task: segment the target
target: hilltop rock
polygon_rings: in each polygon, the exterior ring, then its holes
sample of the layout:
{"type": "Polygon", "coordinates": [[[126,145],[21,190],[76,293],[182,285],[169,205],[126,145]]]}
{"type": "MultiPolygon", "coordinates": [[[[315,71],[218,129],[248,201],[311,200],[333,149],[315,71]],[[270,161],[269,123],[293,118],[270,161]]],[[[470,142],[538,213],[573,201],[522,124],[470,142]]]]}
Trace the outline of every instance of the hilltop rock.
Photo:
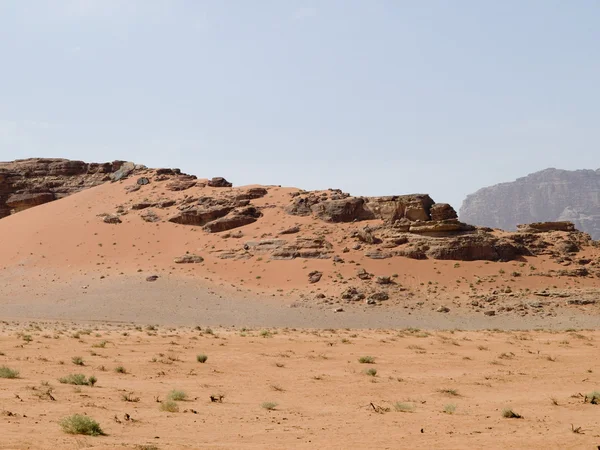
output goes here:
{"type": "Polygon", "coordinates": [[[460,210],[460,219],[475,225],[511,230],[515,230],[518,224],[538,222],[569,221],[573,223],[576,228],[589,234],[596,240],[600,239],[600,170],[580,170],[572,171],[553,169],[546,169],[508,183],[504,183],[481,189],[466,198],[460,210]]]}
{"type": "Polygon", "coordinates": [[[0,162],[0,219],[7,216],[41,204],[47,203],[115,179],[118,173],[118,179],[122,179],[135,172],[143,171],[145,167],[122,161],[101,164],[51,158],[33,158],[8,162],[0,162]]]}
{"type": "Polygon", "coordinates": [[[212,179],[208,181],[208,186],[211,187],[233,187],[232,183],[228,182],[225,178],[221,177],[213,177],[212,179]]]}

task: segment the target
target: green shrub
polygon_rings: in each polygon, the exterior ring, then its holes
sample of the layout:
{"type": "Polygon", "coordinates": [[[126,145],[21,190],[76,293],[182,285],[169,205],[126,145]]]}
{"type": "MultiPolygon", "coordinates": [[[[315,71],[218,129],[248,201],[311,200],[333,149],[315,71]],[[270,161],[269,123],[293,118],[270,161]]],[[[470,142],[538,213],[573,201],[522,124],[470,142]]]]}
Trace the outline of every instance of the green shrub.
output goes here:
{"type": "Polygon", "coordinates": [[[76,357],[72,357],[72,360],[73,364],[81,366],[85,365],[84,364],[83,358],[79,356],[74,356],[76,357]]]}
{"type": "Polygon", "coordinates": [[[119,366],[115,368],[115,372],[123,374],[125,374],[127,373],[126,369],[122,366],[119,366]]]}
{"type": "Polygon", "coordinates": [[[64,432],[71,434],[77,434],[93,436],[99,436],[105,434],[98,423],[94,420],[84,415],[75,414],[61,420],[60,425],[64,432]]]}
{"type": "Polygon", "coordinates": [[[443,412],[447,414],[452,414],[454,413],[456,409],[456,405],[452,404],[447,404],[446,406],[445,404],[444,410],[443,412]]]}
{"type": "Polygon", "coordinates": [[[172,413],[179,412],[179,407],[176,402],[171,400],[168,400],[161,403],[160,408],[161,411],[172,412],[172,413]]]}
{"type": "Polygon", "coordinates": [[[278,406],[277,403],[271,402],[263,402],[261,406],[262,408],[270,411],[275,409],[278,406]]]}
{"type": "Polygon", "coordinates": [[[415,408],[413,404],[407,403],[398,402],[394,404],[394,408],[399,412],[413,412],[415,408]]]}
{"type": "Polygon", "coordinates": [[[359,363],[364,364],[374,364],[375,360],[374,357],[368,356],[363,356],[358,359],[359,363]]]}
{"type": "Polygon", "coordinates": [[[373,368],[370,368],[365,371],[366,376],[367,375],[375,377],[377,373],[377,369],[373,368]]]}
{"type": "Polygon", "coordinates": [[[6,366],[0,366],[0,378],[13,379],[18,378],[19,376],[19,372],[6,366]]]}
{"type": "Polygon", "coordinates": [[[208,357],[207,355],[203,354],[198,354],[196,358],[199,363],[205,363],[207,361],[208,357]]]}
{"type": "Polygon", "coordinates": [[[178,390],[173,390],[168,394],[167,398],[170,400],[175,401],[183,401],[187,399],[187,395],[184,391],[178,390]]]}
{"type": "Polygon", "coordinates": [[[93,386],[97,380],[93,375],[88,379],[86,379],[86,376],[82,374],[71,374],[61,378],[60,377],[58,381],[63,384],[80,385],[89,385],[93,386]]]}

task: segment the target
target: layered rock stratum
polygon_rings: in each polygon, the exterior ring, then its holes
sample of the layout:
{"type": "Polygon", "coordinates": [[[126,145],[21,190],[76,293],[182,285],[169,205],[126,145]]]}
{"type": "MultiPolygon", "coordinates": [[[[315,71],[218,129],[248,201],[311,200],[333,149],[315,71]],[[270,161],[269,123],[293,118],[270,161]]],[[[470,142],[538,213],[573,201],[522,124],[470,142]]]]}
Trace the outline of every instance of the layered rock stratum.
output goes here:
{"type": "Polygon", "coordinates": [[[576,228],[589,234],[596,240],[600,239],[600,170],[583,170],[569,171],[550,168],[518,179],[514,181],[483,188],[468,196],[460,209],[460,219],[474,225],[513,230],[520,224],[526,224],[532,222],[559,221],[569,221],[574,223],[576,228]]]}
{"type": "Polygon", "coordinates": [[[10,215],[23,210],[59,199],[88,188],[99,185],[107,181],[121,179],[142,168],[130,162],[122,161],[115,161],[108,163],[88,163],[66,159],[48,158],[32,158],[8,162],[0,162],[0,218],[10,215]]]}

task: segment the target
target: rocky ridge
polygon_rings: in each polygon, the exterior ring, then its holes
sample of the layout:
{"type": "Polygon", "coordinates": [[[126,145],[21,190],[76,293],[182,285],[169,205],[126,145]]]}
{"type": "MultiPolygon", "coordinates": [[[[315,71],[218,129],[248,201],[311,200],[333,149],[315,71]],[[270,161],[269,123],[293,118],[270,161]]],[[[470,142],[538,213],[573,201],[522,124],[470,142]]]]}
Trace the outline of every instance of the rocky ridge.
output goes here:
{"type": "Polygon", "coordinates": [[[64,159],[32,158],[7,162],[0,162],[0,219],[7,216],[29,208],[53,201],[112,180],[119,180],[145,168],[125,161],[114,161],[110,163],[88,163],[64,159]]]}

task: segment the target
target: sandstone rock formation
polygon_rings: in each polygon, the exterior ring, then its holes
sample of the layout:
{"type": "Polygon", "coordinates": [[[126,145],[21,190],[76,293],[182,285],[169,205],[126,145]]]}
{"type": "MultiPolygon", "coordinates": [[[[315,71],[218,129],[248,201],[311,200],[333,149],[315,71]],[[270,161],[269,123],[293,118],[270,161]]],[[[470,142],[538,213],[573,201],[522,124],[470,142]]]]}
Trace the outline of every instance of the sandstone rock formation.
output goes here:
{"type": "Polygon", "coordinates": [[[460,210],[460,219],[475,225],[514,230],[518,224],[525,224],[533,222],[562,221],[574,222],[576,228],[588,233],[596,240],[600,239],[600,170],[582,170],[572,171],[553,169],[546,169],[508,183],[504,183],[482,189],[466,197],[460,210]]]}
{"type": "Polygon", "coordinates": [[[134,172],[145,168],[123,161],[117,161],[99,164],[61,159],[34,158],[9,162],[0,162],[0,219],[14,213],[58,199],[117,178],[122,179],[134,172]]]}

